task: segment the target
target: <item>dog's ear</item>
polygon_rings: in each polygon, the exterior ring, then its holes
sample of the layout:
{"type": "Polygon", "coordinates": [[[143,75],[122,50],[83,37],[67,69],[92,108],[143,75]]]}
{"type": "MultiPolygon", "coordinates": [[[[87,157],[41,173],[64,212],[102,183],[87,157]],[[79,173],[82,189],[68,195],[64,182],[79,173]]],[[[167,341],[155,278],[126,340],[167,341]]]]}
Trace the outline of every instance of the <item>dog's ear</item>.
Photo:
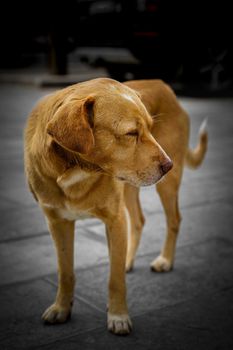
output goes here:
{"type": "Polygon", "coordinates": [[[93,127],[93,119],[94,97],[88,97],[81,100],[73,101],[63,105],[59,109],[55,114],[50,121],[47,126],[47,131],[50,136],[60,145],[68,150],[75,152],[86,154],[90,153],[94,146],[94,138],[92,129],[93,127]]]}

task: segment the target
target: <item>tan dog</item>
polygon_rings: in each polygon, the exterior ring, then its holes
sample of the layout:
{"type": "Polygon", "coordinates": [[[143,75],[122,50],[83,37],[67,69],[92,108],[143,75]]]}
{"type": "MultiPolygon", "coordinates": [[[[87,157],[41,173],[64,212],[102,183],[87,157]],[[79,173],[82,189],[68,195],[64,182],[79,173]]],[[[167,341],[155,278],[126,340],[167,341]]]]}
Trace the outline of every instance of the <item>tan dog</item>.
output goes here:
{"type": "Polygon", "coordinates": [[[173,169],[157,187],[166,213],[168,228],[166,243],[160,255],[152,264],[154,271],[167,271],[172,268],[176,241],[180,219],[178,207],[178,193],[184,161],[195,167],[201,163],[206,149],[207,135],[203,130],[198,147],[194,152],[188,150],[189,122],[186,114],[179,105],[171,89],[161,81],[138,81],[122,84],[114,80],[103,78],[74,85],[47,96],[38,103],[29,117],[25,131],[25,168],[30,188],[42,209],[48,222],[48,226],[56,246],[59,270],[59,286],[55,302],[43,313],[43,318],[46,322],[55,323],[66,321],[71,312],[74,284],[73,260],[74,228],[75,220],[84,217],[97,217],[105,223],[108,242],[110,261],[108,329],[117,334],[129,333],[132,326],[128,313],[126,301],[125,271],[132,268],[144,221],[138,198],[138,186],[154,184],[172,168],[171,156],[174,164],[173,169]],[[128,232],[131,237],[127,251],[127,236],[128,232]],[[156,119],[162,122],[155,123],[152,118],[157,115],[156,119]]]}

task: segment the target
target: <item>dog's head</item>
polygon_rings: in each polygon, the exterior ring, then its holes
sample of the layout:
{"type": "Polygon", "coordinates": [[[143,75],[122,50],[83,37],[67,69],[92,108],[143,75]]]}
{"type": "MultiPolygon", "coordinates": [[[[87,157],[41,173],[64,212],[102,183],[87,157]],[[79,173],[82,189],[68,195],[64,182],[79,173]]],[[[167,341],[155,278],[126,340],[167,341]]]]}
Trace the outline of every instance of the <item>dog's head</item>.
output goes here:
{"type": "Polygon", "coordinates": [[[150,185],[157,182],[163,175],[171,169],[172,165],[171,161],[165,152],[152,136],[151,131],[153,125],[153,121],[136,92],[128,87],[120,83],[110,79],[100,79],[91,82],[88,90],[88,81],[84,90],[87,94],[86,97],[73,95],[59,108],[47,126],[47,131],[58,144],[69,151],[79,153],[80,157],[93,164],[97,165],[107,173],[117,178],[128,182],[136,186],[150,185]]]}

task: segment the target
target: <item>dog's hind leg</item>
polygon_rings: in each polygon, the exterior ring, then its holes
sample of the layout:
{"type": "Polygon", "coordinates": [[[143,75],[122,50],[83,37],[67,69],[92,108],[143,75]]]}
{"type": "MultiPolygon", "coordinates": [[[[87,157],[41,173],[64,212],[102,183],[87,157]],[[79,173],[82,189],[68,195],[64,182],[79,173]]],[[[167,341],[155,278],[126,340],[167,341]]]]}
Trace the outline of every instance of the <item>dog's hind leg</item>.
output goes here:
{"type": "Polygon", "coordinates": [[[173,266],[175,254],[176,245],[177,237],[178,236],[181,218],[179,210],[178,199],[178,193],[180,181],[181,173],[179,177],[173,171],[167,175],[164,180],[158,183],[156,187],[160,197],[164,210],[166,216],[167,230],[165,241],[160,254],[151,264],[151,270],[158,272],[163,272],[171,270],[173,266]]]}
{"type": "Polygon", "coordinates": [[[140,241],[141,235],[145,220],[142,211],[140,204],[139,195],[139,189],[126,183],[125,188],[125,198],[126,206],[128,211],[130,224],[128,235],[128,244],[126,264],[126,271],[128,272],[132,270],[137,249],[140,241]]]}

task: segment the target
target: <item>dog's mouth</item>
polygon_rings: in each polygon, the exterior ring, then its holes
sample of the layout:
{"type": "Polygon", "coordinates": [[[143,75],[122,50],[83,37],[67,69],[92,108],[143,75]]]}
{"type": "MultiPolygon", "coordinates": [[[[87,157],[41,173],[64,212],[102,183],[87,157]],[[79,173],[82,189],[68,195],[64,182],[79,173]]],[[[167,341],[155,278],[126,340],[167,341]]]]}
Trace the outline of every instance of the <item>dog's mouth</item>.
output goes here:
{"type": "Polygon", "coordinates": [[[162,180],[163,176],[163,174],[159,173],[155,173],[157,174],[154,174],[142,179],[140,183],[140,186],[145,187],[145,186],[149,186],[153,185],[157,183],[161,180],[162,180]]]}
{"type": "Polygon", "coordinates": [[[163,178],[163,175],[159,173],[158,175],[157,173],[145,177],[135,176],[118,176],[116,177],[119,181],[128,183],[136,187],[146,186],[150,186],[157,183],[158,182],[163,178]]]}
{"type": "Polygon", "coordinates": [[[131,173],[131,172],[124,174],[120,174],[117,176],[120,181],[123,181],[129,183],[134,186],[138,187],[145,186],[149,186],[153,185],[157,183],[165,177],[163,176],[172,169],[173,165],[172,161],[168,158],[167,159],[167,160],[161,164],[160,163],[152,168],[150,167],[140,171],[136,171],[135,173],[131,173]]]}

